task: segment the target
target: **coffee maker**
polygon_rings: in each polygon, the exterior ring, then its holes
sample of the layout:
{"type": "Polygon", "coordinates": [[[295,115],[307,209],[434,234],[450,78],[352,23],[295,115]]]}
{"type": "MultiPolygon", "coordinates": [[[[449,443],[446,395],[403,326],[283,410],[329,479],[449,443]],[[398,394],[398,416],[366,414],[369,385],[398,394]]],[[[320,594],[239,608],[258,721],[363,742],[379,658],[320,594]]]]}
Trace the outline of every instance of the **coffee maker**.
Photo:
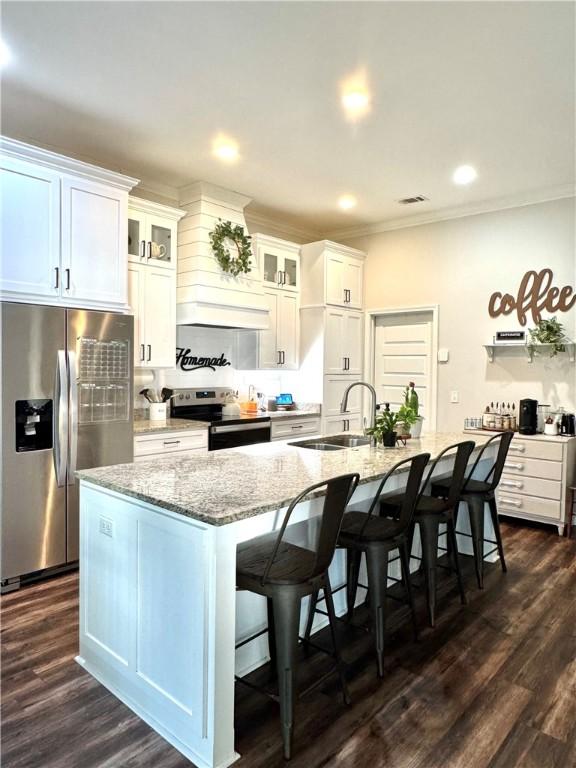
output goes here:
{"type": "Polygon", "coordinates": [[[531,399],[522,399],[519,404],[519,433],[525,435],[534,435],[537,431],[537,413],[538,401],[531,399]]]}

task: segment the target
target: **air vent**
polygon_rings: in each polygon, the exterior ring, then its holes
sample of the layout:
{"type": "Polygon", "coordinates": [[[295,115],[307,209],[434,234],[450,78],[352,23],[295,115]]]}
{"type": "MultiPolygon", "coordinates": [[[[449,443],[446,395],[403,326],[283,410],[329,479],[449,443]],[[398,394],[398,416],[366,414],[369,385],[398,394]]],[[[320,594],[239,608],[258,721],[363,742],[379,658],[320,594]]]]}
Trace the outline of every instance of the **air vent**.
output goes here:
{"type": "Polygon", "coordinates": [[[429,199],[421,195],[417,195],[419,196],[410,197],[398,200],[398,203],[402,205],[408,205],[423,202],[429,199]]]}

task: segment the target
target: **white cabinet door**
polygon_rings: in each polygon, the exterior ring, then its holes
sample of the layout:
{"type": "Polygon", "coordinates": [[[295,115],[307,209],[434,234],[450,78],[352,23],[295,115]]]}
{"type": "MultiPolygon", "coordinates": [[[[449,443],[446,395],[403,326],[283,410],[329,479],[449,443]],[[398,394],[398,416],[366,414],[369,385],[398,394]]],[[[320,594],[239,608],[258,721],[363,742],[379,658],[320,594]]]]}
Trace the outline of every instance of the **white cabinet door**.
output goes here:
{"type": "Polygon", "coordinates": [[[159,215],[148,214],[147,219],[147,230],[146,259],[149,264],[153,266],[175,269],[176,263],[177,241],[177,223],[172,220],[166,219],[159,215]]]}
{"type": "Polygon", "coordinates": [[[86,181],[64,177],[62,183],[62,239],[63,297],[72,303],[105,308],[125,308],[127,304],[127,196],[124,192],[86,181]]]}
{"type": "Polygon", "coordinates": [[[326,311],[325,325],[325,352],[324,369],[326,374],[345,373],[346,369],[344,357],[345,310],[328,308],[326,311]]]}
{"type": "Polygon", "coordinates": [[[278,323],[279,321],[279,294],[274,291],[266,291],[265,295],[268,304],[270,325],[268,329],[264,330],[258,332],[258,342],[259,347],[258,362],[259,369],[275,369],[279,367],[278,323]]]}
{"type": "Polygon", "coordinates": [[[326,254],[326,263],[325,267],[326,273],[326,304],[345,305],[344,286],[344,257],[340,254],[328,251],[326,254]]]}
{"type": "Polygon", "coordinates": [[[362,417],[358,414],[346,414],[341,416],[326,418],[324,421],[323,435],[329,436],[345,432],[363,433],[362,417]]]}
{"type": "Polygon", "coordinates": [[[363,305],[363,262],[357,259],[347,257],[344,262],[343,273],[343,287],[345,291],[345,301],[347,307],[361,309],[363,305]]]}
{"type": "Polygon", "coordinates": [[[145,358],[144,325],[144,294],[145,290],[144,286],[146,269],[144,265],[129,263],[128,268],[128,300],[134,319],[134,366],[140,366],[144,365],[145,358]]]}
{"type": "Polygon", "coordinates": [[[145,276],[144,313],[144,322],[145,366],[155,368],[167,367],[171,368],[175,366],[176,352],[176,292],[175,277],[172,271],[147,265],[143,269],[145,276]]]}
{"type": "MultiPolygon", "coordinates": [[[[360,380],[360,377],[352,376],[351,377],[338,375],[339,376],[324,376],[324,382],[323,403],[322,414],[328,417],[340,415],[341,411],[341,405],[345,391],[350,384],[360,380]]],[[[347,411],[354,412],[360,412],[362,404],[363,387],[354,387],[350,392],[347,405],[347,411]]]]}
{"type": "Polygon", "coordinates": [[[148,252],[147,245],[148,238],[147,225],[147,217],[145,213],[129,207],[128,210],[128,231],[127,235],[128,239],[128,261],[135,263],[144,263],[148,252]]]}
{"type": "Polygon", "coordinates": [[[363,324],[362,319],[362,314],[358,313],[345,311],[343,319],[343,354],[345,367],[347,372],[355,374],[362,374],[362,369],[363,324]]]}
{"type": "Polygon", "coordinates": [[[279,299],[278,328],[278,346],[281,353],[281,367],[284,369],[297,370],[299,365],[299,319],[298,298],[296,294],[284,293],[280,293],[278,299],[279,299]]]}
{"type": "Polygon", "coordinates": [[[9,158],[3,158],[0,167],[1,252],[0,275],[0,291],[23,294],[23,299],[29,297],[32,302],[35,297],[57,297],[60,293],[61,278],[60,263],[60,174],[47,169],[9,158]]]}

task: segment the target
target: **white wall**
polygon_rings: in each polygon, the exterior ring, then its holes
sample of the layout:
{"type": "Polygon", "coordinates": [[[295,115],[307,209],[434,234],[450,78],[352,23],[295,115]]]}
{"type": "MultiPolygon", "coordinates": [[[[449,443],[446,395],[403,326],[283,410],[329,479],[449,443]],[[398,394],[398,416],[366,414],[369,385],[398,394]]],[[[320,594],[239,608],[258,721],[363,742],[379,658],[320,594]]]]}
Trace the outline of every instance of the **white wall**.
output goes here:
{"type": "MultiPolygon", "coordinates": [[[[555,286],[576,285],[575,228],[575,199],[565,199],[392,231],[354,240],[347,243],[367,252],[365,288],[366,309],[439,304],[439,346],[450,348],[450,361],[438,366],[438,430],[460,430],[465,417],[479,415],[488,401],[516,401],[526,396],[570,410],[576,410],[576,366],[567,362],[567,357],[539,360],[530,365],[522,356],[500,357],[490,365],[482,345],[490,341],[496,331],[520,328],[516,316],[489,318],[488,301],[494,290],[516,294],[521,278],[528,269],[552,268],[555,286]],[[461,402],[456,405],[449,402],[450,390],[459,390],[461,402]]],[[[564,325],[568,336],[576,339],[576,308],[567,313],[559,313],[558,318],[564,325]]],[[[527,327],[534,326],[530,317],[527,327]]]]}

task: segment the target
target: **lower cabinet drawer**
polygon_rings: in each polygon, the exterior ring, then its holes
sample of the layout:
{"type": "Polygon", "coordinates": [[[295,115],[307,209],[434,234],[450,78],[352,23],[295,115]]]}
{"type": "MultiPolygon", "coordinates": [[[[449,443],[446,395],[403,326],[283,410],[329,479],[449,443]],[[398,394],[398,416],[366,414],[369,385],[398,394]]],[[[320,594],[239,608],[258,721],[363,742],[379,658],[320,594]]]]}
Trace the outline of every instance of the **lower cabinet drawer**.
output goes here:
{"type": "Polygon", "coordinates": [[[554,500],[522,495],[523,494],[511,494],[499,489],[497,493],[497,504],[499,513],[504,515],[508,513],[516,516],[523,517],[524,515],[528,518],[532,517],[547,518],[558,520],[563,519],[563,508],[561,502],[554,500]]]}
{"type": "Polygon", "coordinates": [[[205,452],[205,448],[196,448],[196,449],[177,451],[171,451],[168,453],[149,454],[134,456],[134,463],[140,463],[152,461],[156,458],[164,458],[168,455],[174,458],[188,458],[205,452]]]}
{"type": "Polygon", "coordinates": [[[525,458],[521,456],[512,456],[509,454],[504,465],[504,473],[507,475],[520,475],[530,477],[560,481],[562,478],[562,462],[525,458]]]}
{"type": "Polygon", "coordinates": [[[525,440],[515,437],[510,444],[508,457],[525,457],[537,459],[543,459],[562,462],[563,457],[563,447],[562,443],[554,442],[547,442],[544,440],[525,440]]]}
{"type": "Polygon", "coordinates": [[[167,433],[155,433],[151,435],[144,435],[135,437],[134,442],[134,456],[146,456],[156,454],[167,454],[179,451],[201,448],[207,448],[208,442],[208,435],[207,430],[194,430],[186,431],[182,431],[167,433]]]}
{"type": "Polygon", "coordinates": [[[525,494],[559,501],[562,497],[562,482],[551,480],[528,476],[503,474],[499,486],[499,491],[503,494],[525,494]]]}
{"type": "Polygon", "coordinates": [[[304,419],[298,419],[272,420],[271,429],[271,440],[282,440],[301,435],[314,435],[320,433],[320,418],[306,418],[304,419]]]}

